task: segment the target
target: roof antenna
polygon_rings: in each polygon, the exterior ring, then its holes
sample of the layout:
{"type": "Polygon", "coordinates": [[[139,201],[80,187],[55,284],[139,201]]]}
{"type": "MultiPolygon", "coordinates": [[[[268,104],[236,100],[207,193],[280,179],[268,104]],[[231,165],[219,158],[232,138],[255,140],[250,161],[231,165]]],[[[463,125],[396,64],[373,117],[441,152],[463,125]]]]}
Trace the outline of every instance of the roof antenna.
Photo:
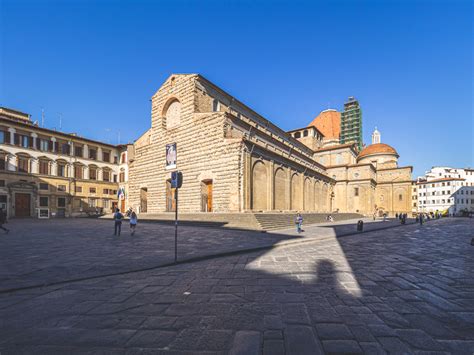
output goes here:
{"type": "Polygon", "coordinates": [[[59,113],[59,129],[61,132],[62,128],[62,115],[63,114],[59,113]]]}
{"type": "Polygon", "coordinates": [[[42,110],[41,118],[42,116],[41,120],[43,129],[44,127],[44,108],[40,109],[42,110]]]}

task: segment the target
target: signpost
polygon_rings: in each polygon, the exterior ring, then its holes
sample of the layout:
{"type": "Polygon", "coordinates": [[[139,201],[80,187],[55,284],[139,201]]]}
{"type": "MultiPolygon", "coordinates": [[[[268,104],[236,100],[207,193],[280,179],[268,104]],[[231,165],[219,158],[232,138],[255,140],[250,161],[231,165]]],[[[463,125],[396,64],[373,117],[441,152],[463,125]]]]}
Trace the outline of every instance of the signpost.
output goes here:
{"type": "Polygon", "coordinates": [[[175,189],[175,243],[175,259],[174,261],[176,264],[177,260],[177,247],[178,225],[178,191],[180,187],[181,189],[183,178],[183,174],[179,171],[175,171],[171,173],[171,187],[175,189]]]}

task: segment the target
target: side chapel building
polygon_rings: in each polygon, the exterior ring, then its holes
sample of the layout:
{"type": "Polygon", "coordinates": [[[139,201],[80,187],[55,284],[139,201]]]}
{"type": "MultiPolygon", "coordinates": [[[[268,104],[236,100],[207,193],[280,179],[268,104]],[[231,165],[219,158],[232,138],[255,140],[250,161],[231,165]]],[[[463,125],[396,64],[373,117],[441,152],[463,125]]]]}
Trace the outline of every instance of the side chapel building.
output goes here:
{"type": "Polygon", "coordinates": [[[166,161],[166,145],[177,144],[177,165],[175,169],[182,171],[185,180],[179,192],[180,212],[306,211],[313,212],[358,212],[363,214],[411,212],[411,180],[412,167],[398,167],[398,154],[394,148],[380,141],[380,134],[376,129],[372,137],[372,143],[359,151],[356,142],[340,144],[341,122],[340,113],[335,110],[325,110],[306,127],[286,132],[281,129],[200,75],[196,74],[181,74],[170,76],[152,98],[151,128],[134,143],[128,164],[128,205],[142,212],[155,213],[175,210],[175,190],[171,188],[170,173],[166,161]]]}

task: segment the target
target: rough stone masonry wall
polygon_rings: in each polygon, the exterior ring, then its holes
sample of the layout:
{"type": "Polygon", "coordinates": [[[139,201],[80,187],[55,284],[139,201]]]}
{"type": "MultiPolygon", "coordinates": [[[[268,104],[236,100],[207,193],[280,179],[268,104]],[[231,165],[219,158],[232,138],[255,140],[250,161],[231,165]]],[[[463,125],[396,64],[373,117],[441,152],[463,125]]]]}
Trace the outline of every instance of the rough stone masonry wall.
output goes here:
{"type": "Polygon", "coordinates": [[[154,213],[166,211],[166,181],[170,176],[170,171],[165,170],[165,145],[171,143],[177,142],[177,169],[183,172],[183,186],[179,192],[179,210],[183,212],[201,212],[201,180],[213,180],[213,211],[218,212],[239,211],[239,169],[241,149],[241,142],[237,140],[225,140],[224,135],[224,113],[218,112],[196,113],[196,104],[195,75],[176,75],[169,78],[152,98],[152,124],[150,145],[136,148],[135,155],[135,160],[131,167],[130,192],[130,200],[132,205],[140,205],[140,188],[144,187],[148,188],[148,213],[154,213]],[[181,104],[180,124],[173,128],[167,130],[166,113],[169,103],[174,100],[178,100],[181,104]]]}

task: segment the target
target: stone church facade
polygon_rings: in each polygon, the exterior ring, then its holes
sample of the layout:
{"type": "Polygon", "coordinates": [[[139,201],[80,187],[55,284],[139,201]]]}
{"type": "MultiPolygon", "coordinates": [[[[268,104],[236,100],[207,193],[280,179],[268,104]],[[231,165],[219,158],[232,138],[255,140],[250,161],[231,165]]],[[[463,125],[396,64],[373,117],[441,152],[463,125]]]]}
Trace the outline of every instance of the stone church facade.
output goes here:
{"type": "MultiPolygon", "coordinates": [[[[375,209],[389,213],[411,211],[411,168],[397,168],[398,153],[392,148],[382,151],[373,144],[358,152],[354,145],[339,145],[333,137],[325,136],[313,122],[307,127],[287,133],[203,77],[197,74],[171,75],[152,98],[151,128],[140,137],[129,150],[128,175],[128,204],[142,213],[157,213],[175,210],[175,192],[170,183],[170,172],[177,169],[184,173],[183,186],[179,191],[179,211],[184,212],[310,211],[315,212],[328,212],[337,210],[344,212],[374,213],[375,209]],[[167,169],[166,145],[176,144],[177,154],[176,168],[167,169]]],[[[337,122],[335,114],[330,114],[331,122],[337,122]]]]}

